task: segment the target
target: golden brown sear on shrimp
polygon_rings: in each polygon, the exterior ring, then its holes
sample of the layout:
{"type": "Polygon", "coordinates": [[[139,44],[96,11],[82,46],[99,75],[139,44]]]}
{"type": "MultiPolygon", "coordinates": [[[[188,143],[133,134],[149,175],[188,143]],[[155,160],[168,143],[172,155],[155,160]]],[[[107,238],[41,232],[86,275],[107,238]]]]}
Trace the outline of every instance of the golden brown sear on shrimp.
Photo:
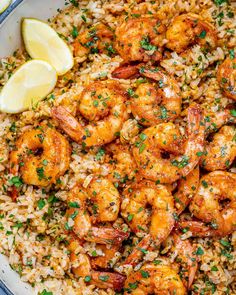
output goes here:
{"type": "Polygon", "coordinates": [[[130,17],[122,22],[117,28],[115,32],[116,39],[115,44],[115,48],[125,62],[139,61],[139,62],[143,61],[146,62],[151,60],[158,61],[161,59],[162,55],[163,42],[165,35],[166,27],[162,24],[160,20],[154,16],[146,15],[136,18],[130,17]]]}
{"type": "Polygon", "coordinates": [[[123,193],[124,197],[121,207],[121,214],[125,219],[134,233],[139,233],[144,235],[148,232],[151,236],[152,240],[159,244],[166,239],[169,235],[173,227],[175,222],[174,217],[174,200],[170,192],[166,187],[161,185],[157,185],[153,182],[149,181],[143,181],[138,184],[127,188],[123,193]],[[151,213],[148,204],[152,208],[151,213]]]}
{"type": "Polygon", "coordinates": [[[125,91],[121,85],[114,81],[108,80],[104,82],[94,82],[85,87],[79,99],[78,111],[83,117],[89,121],[88,125],[84,126],[71,114],[67,110],[60,106],[52,108],[52,117],[58,122],[60,127],[75,141],[81,143],[86,147],[101,145],[111,142],[118,136],[123,124],[127,118],[126,105],[125,106],[126,96],[125,91]]]}
{"type": "Polygon", "coordinates": [[[215,171],[201,177],[199,188],[194,196],[189,208],[193,215],[201,221],[185,221],[180,225],[183,227],[188,227],[192,234],[198,236],[226,236],[233,232],[236,228],[235,219],[236,221],[236,174],[224,171],[215,171]],[[225,204],[221,202],[225,200],[229,201],[225,204]]]}
{"type": "Polygon", "coordinates": [[[168,74],[164,73],[161,69],[157,68],[150,68],[140,67],[140,74],[143,76],[153,80],[156,84],[149,82],[140,84],[137,88],[135,92],[132,96],[131,105],[131,109],[133,114],[142,125],[148,126],[152,126],[163,122],[172,121],[177,117],[178,117],[181,111],[181,107],[182,99],[180,93],[180,89],[175,79],[168,74]]]}
{"type": "Polygon", "coordinates": [[[205,150],[203,155],[201,158],[201,166],[205,169],[209,171],[221,170],[225,170],[230,167],[236,157],[236,128],[233,126],[223,126],[214,136],[212,141],[208,144],[205,145],[205,150]]]}
{"type": "Polygon", "coordinates": [[[10,172],[14,175],[21,175],[23,182],[30,185],[45,186],[56,183],[57,179],[64,174],[69,167],[71,148],[66,138],[53,128],[46,125],[39,125],[33,129],[25,131],[16,141],[15,148],[10,154],[10,172]]]}
{"type": "Polygon", "coordinates": [[[148,263],[143,265],[140,270],[131,273],[128,277],[125,282],[125,295],[131,294],[136,295],[154,294],[165,295],[186,295],[187,291],[182,282],[177,272],[170,267],[172,266],[166,265],[156,265],[153,263],[148,263]]]}
{"type": "Polygon", "coordinates": [[[213,25],[206,21],[203,21],[200,16],[192,13],[183,14],[178,16],[174,18],[172,22],[168,28],[166,34],[166,38],[168,41],[166,47],[178,53],[185,51],[188,47],[196,43],[205,49],[211,49],[217,47],[217,34],[215,29],[213,25]]]}
{"type": "Polygon", "coordinates": [[[81,246],[80,242],[76,239],[71,238],[68,248],[70,252],[70,258],[72,270],[74,274],[77,278],[84,278],[84,280],[90,284],[93,284],[100,288],[105,289],[111,288],[116,291],[120,291],[123,287],[125,279],[125,276],[118,273],[105,271],[97,271],[92,268],[91,261],[90,257],[85,253],[80,253],[79,250],[81,246]]]}
{"type": "Polygon", "coordinates": [[[133,150],[133,154],[139,168],[139,170],[143,177],[161,183],[172,183],[179,179],[188,175],[197,165],[200,159],[199,154],[203,153],[204,143],[204,133],[205,129],[202,120],[202,112],[198,104],[189,107],[188,112],[188,137],[184,145],[179,129],[172,123],[162,123],[158,125],[150,127],[143,131],[137,138],[133,150]],[[166,158],[162,156],[163,152],[166,152],[173,155],[166,158]],[[176,156],[181,154],[183,156],[176,156]]]}
{"type": "Polygon", "coordinates": [[[95,54],[96,53],[105,53],[109,55],[113,54],[115,52],[113,46],[114,33],[112,31],[109,27],[101,23],[99,24],[91,27],[86,30],[78,35],[73,44],[74,53],[75,57],[84,58],[86,58],[89,53],[95,54]]]}

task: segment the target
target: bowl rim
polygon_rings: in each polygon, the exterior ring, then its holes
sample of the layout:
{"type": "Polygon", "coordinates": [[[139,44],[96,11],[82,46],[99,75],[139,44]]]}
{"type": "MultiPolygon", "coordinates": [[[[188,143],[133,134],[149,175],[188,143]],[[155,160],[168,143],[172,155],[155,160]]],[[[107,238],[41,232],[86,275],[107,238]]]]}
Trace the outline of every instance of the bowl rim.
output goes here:
{"type": "MultiPolygon", "coordinates": [[[[0,25],[4,22],[6,18],[10,15],[17,6],[25,0],[17,0],[10,4],[10,5],[4,12],[0,14],[0,25]]],[[[0,278],[0,291],[4,292],[3,294],[9,295],[13,295],[13,294],[4,282],[0,278]]]]}
{"type": "Polygon", "coordinates": [[[24,1],[25,0],[17,0],[12,3],[10,5],[1,15],[0,13],[0,26],[4,21],[12,12],[20,3],[24,1]]]}

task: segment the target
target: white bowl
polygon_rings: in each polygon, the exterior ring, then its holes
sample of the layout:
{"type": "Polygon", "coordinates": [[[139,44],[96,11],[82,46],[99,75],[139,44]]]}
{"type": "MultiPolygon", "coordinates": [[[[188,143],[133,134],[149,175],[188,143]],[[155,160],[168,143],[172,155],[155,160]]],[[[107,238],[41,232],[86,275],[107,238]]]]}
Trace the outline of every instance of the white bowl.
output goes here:
{"type": "MultiPolygon", "coordinates": [[[[21,46],[21,38],[20,27],[21,21],[23,17],[33,17],[41,19],[46,20],[56,14],[58,8],[64,8],[66,0],[15,0],[9,8],[4,12],[0,16],[0,58],[10,55],[18,48],[21,46]]],[[[23,283],[17,273],[12,270],[9,265],[7,258],[0,254],[0,295],[32,295],[36,294],[29,284],[23,283]]]]}

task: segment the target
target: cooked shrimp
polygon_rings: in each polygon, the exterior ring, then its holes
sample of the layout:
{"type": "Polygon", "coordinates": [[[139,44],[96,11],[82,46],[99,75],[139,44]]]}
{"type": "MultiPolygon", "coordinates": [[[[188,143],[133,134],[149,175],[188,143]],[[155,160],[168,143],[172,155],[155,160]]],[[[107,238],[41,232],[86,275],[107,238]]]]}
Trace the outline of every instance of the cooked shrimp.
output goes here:
{"type": "Polygon", "coordinates": [[[110,288],[116,291],[120,291],[123,287],[125,279],[126,278],[122,275],[117,273],[98,271],[94,271],[91,266],[90,260],[87,254],[83,253],[78,253],[77,249],[81,246],[80,245],[79,241],[75,239],[74,240],[72,239],[69,244],[68,248],[70,251],[70,258],[72,265],[72,270],[75,276],[78,277],[83,277],[85,281],[89,283],[90,284],[95,284],[97,287],[106,289],[110,288]]]}
{"type": "Polygon", "coordinates": [[[14,175],[20,174],[24,183],[31,185],[43,186],[47,186],[56,182],[59,177],[64,174],[69,167],[71,150],[68,142],[64,136],[63,136],[53,128],[44,125],[40,125],[35,128],[27,131],[22,134],[16,142],[15,149],[10,154],[10,172],[14,175]]]}
{"type": "MultiPolygon", "coordinates": [[[[206,235],[213,235],[224,236],[229,234],[236,230],[236,174],[227,172],[219,171],[214,171],[202,177],[200,181],[200,185],[197,192],[194,196],[189,208],[192,214],[206,224],[209,228],[208,232],[205,231],[205,227],[203,227],[203,230],[206,235]],[[225,200],[228,200],[228,204],[222,204],[220,203],[225,200]]],[[[194,227],[197,231],[192,233],[197,236],[199,232],[201,236],[200,226],[196,222],[191,224],[190,220],[190,229],[194,227]]],[[[184,226],[188,226],[186,221],[184,226]]]]}
{"type": "Polygon", "coordinates": [[[129,149],[129,147],[124,145],[111,143],[111,144],[106,147],[107,152],[112,154],[112,160],[109,161],[108,167],[109,171],[108,178],[113,182],[119,182],[124,183],[128,180],[130,180],[134,178],[136,174],[136,171],[137,167],[133,158],[132,152],[129,149]]]}
{"type": "Polygon", "coordinates": [[[134,267],[135,266],[139,263],[143,256],[146,250],[149,249],[150,246],[152,241],[150,234],[146,234],[138,244],[133,247],[132,251],[128,256],[120,265],[121,267],[124,266],[130,266],[130,265],[134,267]]]}
{"type": "Polygon", "coordinates": [[[216,112],[204,110],[204,115],[205,131],[206,135],[210,134],[212,132],[216,132],[216,130],[220,128],[224,125],[231,123],[236,123],[236,117],[233,116],[230,109],[226,109],[216,112]]]}
{"type": "Polygon", "coordinates": [[[76,118],[66,111],[63,107],[59,106],[52,109],[52,116],[57,120],[61,127],[74,141],[79,142],[88,147],[109,143],[115,139],[122,127],[123,123],[127,118],[125,102],[126,97],[125,95],[125,91],[117,82],[111,81],[104,82],[94,82],[86,87],[81,94],[78,109],[82,116],[90,122],[87,126],[83,126],[78,122],[76,118]]]}
{"type": "Polygon", "coordinates": [[[131,273],[126,279],[124,288],[125,290],[125,295],[131,294],[144,295],[148,294],[171,295],[186,295],[187,292],[177,272],[167,265],[155,265],[154,263],[144,264],[140,270],[131,273]]]}
{"type": "Polygon", "coordinates": [[[124,192],[124,199],[121,206],[121,214],[124,218],[134,233],[150,234],[153,241],[159,244],[166,239],[169,235],[173,227],[175,222],[174,217],[174,201],[172,195],[166,187],[162,185],[157,185],[150,181],[143,181],[128,188],[124,192]],[[148,209],[148,205],[151,206],[152,210],[148,209]]]}
{"type": "Polygon", "coordinates": [[[128,120],[124,122],[123,126],[120,132],[120,139],[121,143],[125,144],[126,143],[130,143],[133,138],[138,134],[140,130],[140,126],[136,120],[132,119],[128,119],[128,120]]]}
{"type": "Polygon", "coordinates": [[[189,241],[190,240],[182,240],[179,232],[175,231],[174,231],[172,235],[173,240],[174,242],[173,247],[173,251],[177,253],[177,261],[179,262],[182,269],[181,274],[181,278],[187,289],[190,289],[194,280],[196,272],[198,268],[198,264],[196,252],[196,247],[193,246],[189,241]]]}
{"type": "Polygon", "coordinates": [[[209,22],[201,20],[200,16],[192,13],[186,13],[188,14],[183,14],[176,17],[174,19],[168,28],[166,34],[166,38],[168,42],[166,46],[170,49],[179,53],[183,52],[190,46],[196,43],[205,49],[211,49],[217,47],[217,33],[214,27],[209,22]]]}
{"type": "Polygon", "coordinates": [[[236,128],[232,126],[223,126],[214,136],[212,141],[207,145],[205,146],[205,150],[203,155],[201,158],[201,166],[205,169],[209,171],[220,170],[224,170],[228,168],[232,163],[236,157],[236,128]]]}
{"type": "Polygon", "coordinates": [[[232,59],[228,58],[220,65],[217,73],[217,77],[218,83],[219,83],[222,90],[225,95],[226,96],[231,99],[236,100],[236,58],[232,59]]]}
{"type": "Polygon", "coordinates": [[[69,193],[68,200],[69,208],[67,211],[68,220],[66,228],[73,231],[79,238],[103,244],[116,244],[122,242],[127,236],[127,234],[120,230],[116,230],[111,227],[95,227],[91,225],[100,222],[111,222],[116,220],[118,216],[120,205],[120,197],[119,193],[112,183],[108,180],[103,178],[99,178],[92,180],[86,189],[76,185],[69,193]]]}
{"type": "Polygon", "coordinates": [[[100,24],[93,26],[90,28],[79,34],[78,36],[73,43],[74,53],[76,57],[84,58],[85,57],[90,53],[94,54],[95,53],[106,53],[109,55],[115,52],[113,48],[113,44],[112,44],[114,36],[114,35],[110,28],[107,26],[103,24],[100,24]]]}
{"type": "Polygon", "coordinates": [[[164,36],[166,29],[159,19],[152,16],[143,16],[138,18],[131,18],[127,19],[117,27],[115,34],[116,36],[115,48],[120,55],[126,62],[135,61],[143,61],[145,62],[151,60],[157,61],[161,59],[162,55],[162,51],[164,36]]]}
{"type": "Polygon", "coordinates": [[[97,249],[101,250],[103,254],[102,256],[93,257],[91,260],[91,265],[93,269],[101,268],[103,269],[107,269],[112,267],[112,261],[118,252],[120,248],[120,247],[119,243],[118,245],[112,245],[112,247],[107,247],[107,245],[97,245],[96,248],[97,249]]]}
{"type": "Polygon", "coordinates": [[[199,166],[196,166],[187,176],[180,179],[178,185],[178,189],[176,193],[174,194],[175,206],[178,215],[182,213],[184,210],[189,204],[194,194],[195,194],[199,184],[199,177],[200,175],[199,166]]]}
{"type": "Polygon", "coordinates": [[[172,77],[166,74],[157,68],[145,69],[143,66],[141,69],[141,74],[146,77],[147,77],[159,83],[148,83],[140,84],[136,90],[131,101],[131,110],[134,116],[138,119],[141,124],[146,126],[150,126],[158,124],[162,122],[171,121],[175,119],[179,115],[181,111],[181,106],[182,100],[180,94],[180,89],[176,80],[172,77]]]}
{"type": "Polygon", "coordinates": [[[181,177],[188,175],[196,166],[198,163],[200,158],[198,155],[203,152],[204,144],[204,125],[201,121],[202,118],[200,106],[196,105],[191,105],[188,110],[188,138],[185,146],[183,149],[183,144],[181,138],[179,129],[172,123],[164,123],[148,128],[141,133],[137,139],[135,145],[136,145],[133,149],[133,154],[139,168],[139,171],[144,178],[159,182],[160,183],[173,183],[181,177]],[[168,159],[162,158],[161,152],[171,153],[178,156],[182,151],[183,155],[175,158],[168,159]]]}

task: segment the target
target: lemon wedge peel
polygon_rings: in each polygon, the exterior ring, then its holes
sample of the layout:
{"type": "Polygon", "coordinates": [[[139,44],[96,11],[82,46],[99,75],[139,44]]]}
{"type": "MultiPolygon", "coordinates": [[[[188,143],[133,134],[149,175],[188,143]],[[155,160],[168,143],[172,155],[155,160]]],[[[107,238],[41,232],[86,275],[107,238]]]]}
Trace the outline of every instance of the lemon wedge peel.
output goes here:
{"type": "Polygon", "coordinates": [[[2,13],[8,8],[12,1],[13,0],[1,0],[0,3],[0,13],[2,13]]]}
{"type": "Polygon", "coordinates": [[[19,113],[28,109],[33,106],[38,102],[43,99],[54,89],[57,82],[57,73],[55,69],[48,63],[42,60],[35,59],[27,62],[20,66],[16,71],[10,78],[4,86],[0,94],[0,111],[8,113],[19,113]]]}
{"type": "Polygon", "coordinates": [[[68,45],[60,38],[55,30],[46,23],[40,20],[32,18],[24,18],[22,22],[22,34],[26,50],[31,57],[39,59],[44,60],[52,65],[56,70],[59,76],[63,75],[67,72],[73,67],[74,63],[73,55],[68,45]]]}

